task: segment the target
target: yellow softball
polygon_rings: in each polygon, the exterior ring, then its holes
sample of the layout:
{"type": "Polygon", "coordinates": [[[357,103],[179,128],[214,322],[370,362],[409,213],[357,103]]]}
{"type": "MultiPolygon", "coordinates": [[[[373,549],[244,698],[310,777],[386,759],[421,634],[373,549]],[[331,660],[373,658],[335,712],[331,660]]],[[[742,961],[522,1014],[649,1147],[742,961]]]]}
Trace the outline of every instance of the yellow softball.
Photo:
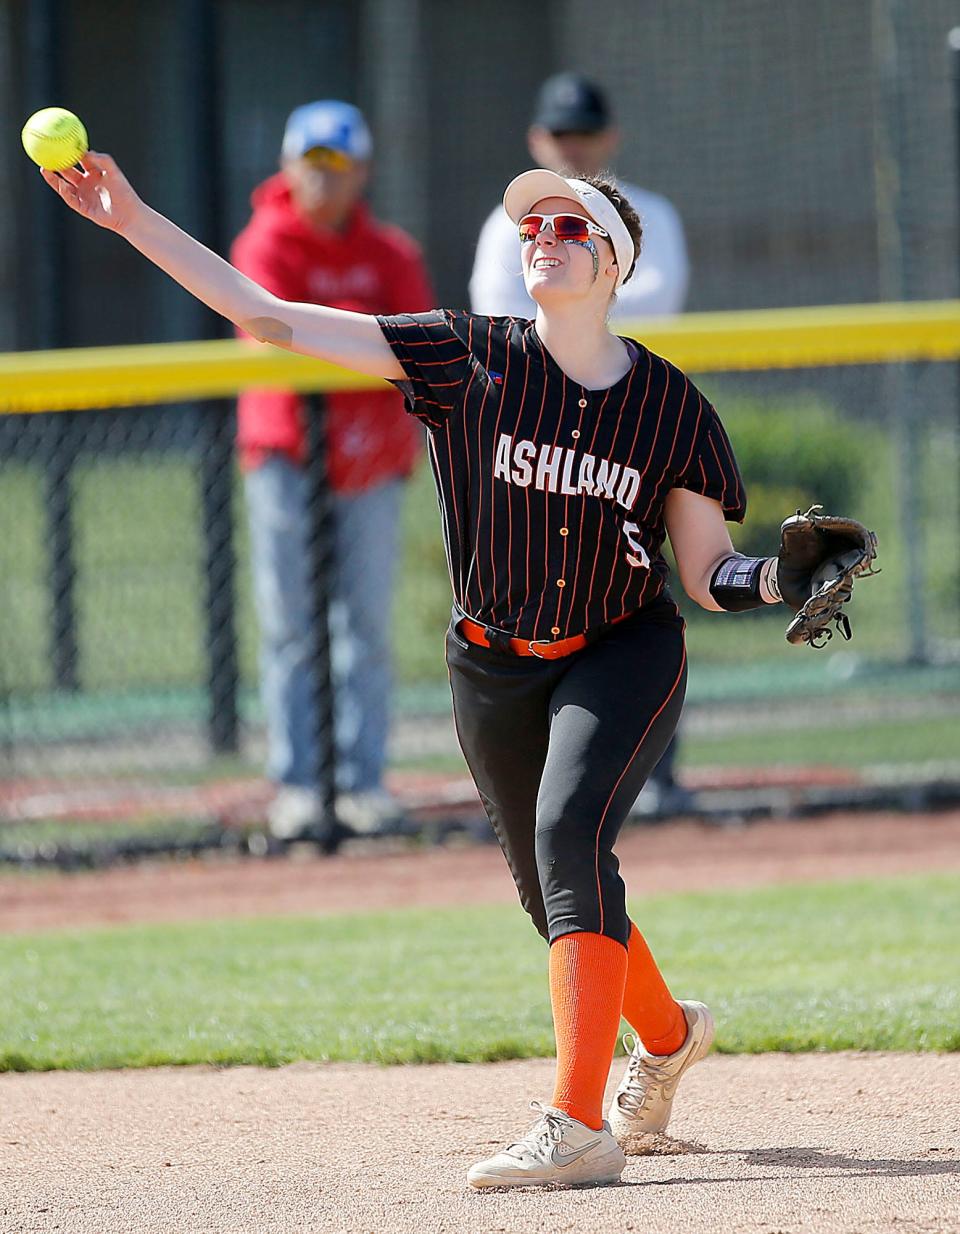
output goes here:
{"type": "Polygon", "coordinates": [[[83,124],[74,113],[59,107],[48,107],[38,111],[29,118],[23,128],[21,136],[25,151],[38,166],[49,171],[61,171],[76,164],[88,151],[88,138],[83,124]]]}

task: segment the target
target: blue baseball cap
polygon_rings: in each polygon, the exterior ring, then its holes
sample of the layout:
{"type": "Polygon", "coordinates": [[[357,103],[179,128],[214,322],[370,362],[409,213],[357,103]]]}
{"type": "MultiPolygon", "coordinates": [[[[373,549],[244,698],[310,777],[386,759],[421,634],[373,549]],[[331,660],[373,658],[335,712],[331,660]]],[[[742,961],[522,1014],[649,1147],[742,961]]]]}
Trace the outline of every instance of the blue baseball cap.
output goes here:
{"type": "Polygon", "coordinates": [[[285,160],[301,158],[312,149],[320,147],[335,150],[356,161],[364,161],[370,158],[372,151],[372,137],[363,115],[356,107],[338,100],[322,100],[300,106],[291,113],[286,123],[282,146],[282,156],[285,160]]]}

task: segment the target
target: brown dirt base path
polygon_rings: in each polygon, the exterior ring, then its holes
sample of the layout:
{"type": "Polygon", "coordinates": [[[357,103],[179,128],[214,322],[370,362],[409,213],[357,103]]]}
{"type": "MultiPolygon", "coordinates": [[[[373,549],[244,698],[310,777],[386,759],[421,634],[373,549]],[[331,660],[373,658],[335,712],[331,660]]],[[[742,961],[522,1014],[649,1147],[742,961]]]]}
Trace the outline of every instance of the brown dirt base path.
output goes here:
{"type": "MultiPolygon", "coordinates": [[[[0,1075],[0,1234],[623,1234],[960,1234],[960,1055],[840,1055],[710,1057],[683,1081],[670,1132],[651,1155],[631,1159],[620,1185],[606,1188],[472,1193],[465,1184],[466,1168],[530,1126],[529,1099],[550,1097],[552,1062],[383,1068],[352,1065],[298,1065],[277,1070],[192,1068],[92,1074],[0,1075]]],[[[0,931],[286,912],[327,912],[448,903],[516,902],[498,851],[472,847],[284,861],[169,864],[88,874],[0,878],[0,931]]],[[[617,847],[632,894],[960,869],[960,813],[935,816],[846,816],[721,830],[689,824],[627,832],[617,847]]]]}
{"type": "Polygon", "coordinates": [[[956,1234],[960,1229],[960,1059],[956,1056],[767,1055],[751,1058],[712,1056],[683,1080],[670,1130],[676,1140],[660,1142],[657,1154],[630,1159],[621,1183],[614,1187],[473,1193],[465,1184],[465,1169],[530,1124],[526,1101],[550,1092],[550,1062],[394,1068],[298,1065],[277,1071],[184,1069],[118,1073],[5,1076],[0,1084],[0,1227],[5,1233],[114,1234],[500,1234],[624,1234],[956,1234]]]}

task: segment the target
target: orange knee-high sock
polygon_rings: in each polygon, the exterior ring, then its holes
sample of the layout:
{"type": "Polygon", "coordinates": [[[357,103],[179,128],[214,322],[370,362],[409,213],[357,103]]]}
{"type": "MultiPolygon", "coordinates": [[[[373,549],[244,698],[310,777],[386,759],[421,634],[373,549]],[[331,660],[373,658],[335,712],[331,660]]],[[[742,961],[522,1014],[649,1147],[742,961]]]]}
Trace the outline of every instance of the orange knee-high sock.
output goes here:
{"type": "Polygon", "coordinates": [[[603,1097],[618,1034],[627,964],[627,952],[621,944],[606,936],[590,933],[574,933],[559,938],[551,946],[549,956],[550,989],[557,1048],[557,1069],[552,1105],[594,1129],[600,1129],[603,1122],[603,1097]]]}
{"type": "Polygon", "coordinates": [[[628,959],[622,1013],[650,1053],[662,1055],[673,1053],[681,1047],[687,1035],[687,1023],[682,1010],[671,994],[645,940],[635,924],[631,923],[627,954],[628,959]]]}

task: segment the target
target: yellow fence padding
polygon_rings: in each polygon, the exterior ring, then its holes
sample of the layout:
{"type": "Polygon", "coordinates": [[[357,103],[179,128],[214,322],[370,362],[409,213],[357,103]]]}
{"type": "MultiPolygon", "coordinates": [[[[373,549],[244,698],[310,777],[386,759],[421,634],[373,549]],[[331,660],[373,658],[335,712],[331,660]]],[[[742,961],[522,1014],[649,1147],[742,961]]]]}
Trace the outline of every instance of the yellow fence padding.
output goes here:
{"type": "MultiPolygon", "coordinates": [[[[271,347],[227,340],[0,354],[0,414],[117,407],[234,396],[240,390],[256,386],[272,386],[311,392],[379,387],[380,380],[271,347]]],[[[926,360],[948,361],[960,357],[960,300],[688,314],[677,318],[615,323],[618,332],[631,335],[690,373],[722,372],[926,360]]]]}

